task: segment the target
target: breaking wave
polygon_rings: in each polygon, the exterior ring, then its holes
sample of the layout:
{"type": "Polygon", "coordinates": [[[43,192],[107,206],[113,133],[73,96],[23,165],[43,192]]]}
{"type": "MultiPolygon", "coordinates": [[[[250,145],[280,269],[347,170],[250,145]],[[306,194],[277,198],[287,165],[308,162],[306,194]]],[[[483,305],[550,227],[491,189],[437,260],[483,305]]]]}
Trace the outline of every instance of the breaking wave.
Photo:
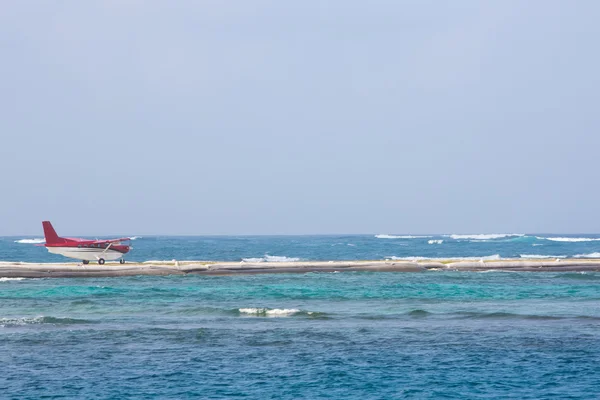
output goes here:
{"type": "Polygon", "coordinates": [[[455,240],[472,240],[481,241],[498,239],[507,238],[524,237],[524,234],[511,234],[453,234],[448,236],[455,240]]]}
{"type": "Polygon", "coordinates": [[[32,239],[22,239],[13,241],[16,243],[27,244],[38,244],[45,243],[45,239],[43,238],[36,238],[32,239]]]}
{"type": "Polygon", "coordinates": [[[428,244],[442,244],[444,240],[438,240],[432,239],[434,240],[430,240],[429,239],[428,244]]]}
{"type": "Polygon", "coordinates": [[[94,323],[94,321],[86,320],[82,319],[66,318],[62,318],[47,316],[40,316],[38,317],[10,318],[0,318],[0,327],[12,327],[39,324],[63,325],[84,324],[94,323]]]}
{"type": "Polygon", "coordinates": [[[242,261],[245,262],[255,263],[260,262],[264,262],[266,261],[265,258],[243,258],[242,261]]]}
{"type": "Polygon", "coordinates": [[[477,257],[431,257],[413,256],[403,257],[391,256],[384,258],[387,260],[400,260],[410,261],[433,260],[475,260],[477,261],[482,260],[487,261],[498,260],[502,259],[498,253],[493,255],[477,257]]]}
{"type": "Polygon", "coordinates": [[[272,316],[276,317],[281,316],[288,316],[293,315],[301,311],[298,309],[279,309],[257,308],[240,308],[238,311],[242,314],[246,314],[256,316],[272,316]]]}
{"type": "Polygon", "coordinates": [[[547,255],[529,254],[520,254],[520,258],[535,259],[554,259],[559,258],[559,259],[563,258],[567,258],[567,256],[565,255],[558,255],[560,256],[552,255],[547,255]]]}
{"type": "Polygon", "coordinates": [[[263,317],[279,317],[300,316],[309,317],[313,318],[324,317],[325,314],[320,312],[305,311],[298,309],[285,309],[257,308],[241,308],[237,310],[240,314],[248,316],[263,317]]]}
{"type": "Polygon", "coordinates": [[[596,241],[600,241],[600,238],[581,238],[561,237],[536,237],[537,239],[542,240],[547,240],[561,242],[585,242],[596,241]]]}
{"type": "Polygon", "coordinates": [[[18,281],[26,279],[27,278],[19,277],[0,277],[0,282],[13,281],[18,281]]]}
{"type": "Polygon", "coordinates": [[[433,236],[419,235],[398,235],[379,234],[374,236],[376,237],[374,238],[383,239],[410,239],[429,238],[433,236]]]}
{"type": "Polygon", "coordinates": [[[294,257],[278,256],[272,256],[267,254],[263,257],[257,258],[243,258],[242,261],[245,262],[257,263],[260,262],[294,262],[301,261],[301,259],[299,258],[294,257]]]}
{"type": "Polygon", "coordinates": [[[595,253],[583,254],[576,255],[573,257],[578,258],[600,258],[600,252],[593,252],[595,253]]]}

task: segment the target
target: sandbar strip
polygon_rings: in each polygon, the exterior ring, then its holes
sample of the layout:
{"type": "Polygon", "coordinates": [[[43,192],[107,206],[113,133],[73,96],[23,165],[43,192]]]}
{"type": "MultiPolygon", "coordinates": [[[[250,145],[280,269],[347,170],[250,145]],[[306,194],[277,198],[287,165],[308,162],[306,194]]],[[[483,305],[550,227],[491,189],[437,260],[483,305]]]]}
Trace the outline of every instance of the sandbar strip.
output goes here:
{"type": "Polygon", "coordinates": [[[600,271],[600,259],[520,260],[477,261],[455,259],[443,261],[341,261],[312,262],[308,261],[292,262],[217,262],[201,261],[126,263],[127,264],[109,263],[102,265],[93,264],[85,265],[74,263],[26,263],[0,262],[0,277],[44,278],[51,277],[61,278],[82,277],[110,277],[148,275],[185,275],[189,274],[208,275],[233,275],[275,273],[339,272],[350,271],[399,272],[448,271],[493,271],[566,272],[600,271]]]}

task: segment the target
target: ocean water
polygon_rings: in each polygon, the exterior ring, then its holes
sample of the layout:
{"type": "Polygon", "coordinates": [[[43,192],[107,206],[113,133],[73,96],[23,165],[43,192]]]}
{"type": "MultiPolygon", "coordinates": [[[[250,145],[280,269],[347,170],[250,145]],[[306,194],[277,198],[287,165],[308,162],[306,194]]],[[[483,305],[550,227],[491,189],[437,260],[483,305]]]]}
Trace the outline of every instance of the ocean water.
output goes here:
{"type": "Polygon", "coordinates": [[[419,273],[383,273],[361,272],[288,274],[214,277],[186,276],[71,279],[0,279],[0,398],[12,399],[65,398],[113,399],[196,398],[299,399],[336,398],[353,399],[490,399],[594,399],[600,396],[600,273],[564,273],[448,272],[430,271],[419,273]]]}
{"type": "MultiPolygon", "coordinates": [[[[201,398],[224,399],[405,399],[595,399],[600,397],[600,273],[554,273],[429,271],[416,273],[349,272],[236,276],[190,276],[48,279],[13,279],[0,277],[0,399],[65,398],[116,399],[201,398]]],[[[518,257],[522,254],[574,257],[593,256],[600,246],[599,235],[529,235],[398,237],[407,235],[358,236],[238,237],[143,237],[135,240],[130,260],[175,259],[239,260],[253,258],[269,260],[336,260],[432,257],[518,257]]],[[[0,260],[50,262],[64,260],[35,245],[35,238],[5,238],[0,238],[0,260]]]]}
{"type": "MultiPolygon", "coordinates": [[[[478,259],[523,258],[564,258],[569,257],[600,258],[600,234],[568,235],[481,234],[471,235],[400,235],[380,234],[376,235],[273,236],[159,236],[137,237],[131,242],[134,248],[125,258],[132,261],[167,260],[204,260],[227,261],[344,260],[412,259],[431,258],[472,257],[478,259]]],[[[0,261],[45,262],[61,262],[65,260],[62,256],[51,254],[40,244],[45,241],[40,237],[0,237],[0,261]]]]}

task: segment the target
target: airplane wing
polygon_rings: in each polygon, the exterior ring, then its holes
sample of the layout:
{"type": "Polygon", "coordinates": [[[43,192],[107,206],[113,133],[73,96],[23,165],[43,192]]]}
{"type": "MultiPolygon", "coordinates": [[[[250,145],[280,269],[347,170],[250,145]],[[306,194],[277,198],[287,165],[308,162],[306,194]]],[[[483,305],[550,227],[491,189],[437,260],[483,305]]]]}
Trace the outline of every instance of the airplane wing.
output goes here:
{"type": "Polygon", "coordinates": [[[127,241],[131,240],[131,238],[127,237],[124,238],[112,239],[104,241],[110,243],[114,243],[118,242],[127,241]]]}
{"type": "Polygon", "coordinates": [[[114,239],[104,240],[97,240],[96,243],[116,243],[120,242],[127,241],[131,240],[131,238],[127,237],[123,238],[114,239]]]}

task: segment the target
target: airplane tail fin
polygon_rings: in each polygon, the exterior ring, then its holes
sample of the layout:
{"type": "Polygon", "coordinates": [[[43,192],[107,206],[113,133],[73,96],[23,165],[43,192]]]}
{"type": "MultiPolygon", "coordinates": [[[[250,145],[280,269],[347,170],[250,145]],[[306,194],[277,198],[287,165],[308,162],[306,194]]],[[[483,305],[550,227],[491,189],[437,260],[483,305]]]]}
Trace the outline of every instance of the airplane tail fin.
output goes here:
{"type": "Polygon", "coordinates": [[[64,239],[58,236],[52,225],[49,221],[43,221],[42,224],[43,226],[46,243],[47,244],[53,244],[60,243],[64,242],[64,239]]]}

